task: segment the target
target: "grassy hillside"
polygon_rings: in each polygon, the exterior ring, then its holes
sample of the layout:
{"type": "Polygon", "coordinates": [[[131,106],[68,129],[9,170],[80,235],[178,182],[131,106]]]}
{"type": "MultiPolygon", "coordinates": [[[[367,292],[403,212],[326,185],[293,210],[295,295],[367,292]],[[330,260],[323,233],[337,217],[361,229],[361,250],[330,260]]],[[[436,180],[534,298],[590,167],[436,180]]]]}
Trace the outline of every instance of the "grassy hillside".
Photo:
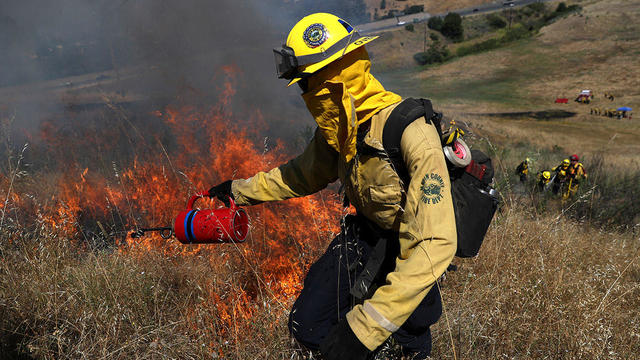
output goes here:
{"type": "Polygon", "coordinates": [[[562,147],[567,151],[591,155],[604,152],[607,162],[627,166],[640,166],[637,155],[640,150],[640,129],[635,124],[637,119],[614,120],[606,117],[590,115],[590,108],[629,106],[637,110],[640,104],[638,47],[640,49],[640,2],[616,0],[610,1],[581,1],[582,11],[557,20],[552,24],[543,28],[534,38],[513,43],[502,49],[455,59],[443,65],[421,68],[411,62],[410,55],[423,49],[421,30],[411,34],[403,29],[384,35],[379,43],[370,48],[374,59],[385,58],[382,54],[393,53],[388,60],[382,59],[381,74],[386,86],[408,96],[427,96],[435,100],[439,107],[454,116],[476,124],[502,141],[527,142],[543,148],[562,147]],[[572,102],[582,88],[594,90],[595,98],[590,105],[572,102]],[[569,104],[554,104],[555,97],[570,98],[569,104]],[[616,95],[613,102],[603,99],[604,92],[616,95]],[[553,113],[576,113],[567,117],[554,117],[553,113]],[[527,112],[541,113],[537,117],[527,116],[527,112]],[[397,64],[408,65],[399,71],[397,64]]]}

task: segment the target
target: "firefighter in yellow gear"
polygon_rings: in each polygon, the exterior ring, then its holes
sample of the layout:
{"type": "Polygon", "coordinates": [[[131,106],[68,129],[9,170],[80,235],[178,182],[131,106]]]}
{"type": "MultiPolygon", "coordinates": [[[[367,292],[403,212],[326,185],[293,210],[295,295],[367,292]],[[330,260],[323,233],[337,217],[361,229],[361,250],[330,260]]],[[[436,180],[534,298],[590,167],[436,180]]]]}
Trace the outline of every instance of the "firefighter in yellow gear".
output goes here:
{"type": "Polygon", "coordinates": [[[531,159],[527,158],[519,164],[516,168],[515,173],[519,176],[520,182],[524,183],[527,179],[529,168],[529,164],[530,160],[531,159]]]}
{"type": "Polygon", "coordinates": [[[547,170],[546,170],[539,173],[538,176],[537,188],[539,191],[543,191],[547,189],[551,181],[551,172],[547,170]]]}
{"type": "Polygon", "coordinates": [[[580,184],[583,180],[587,179],[588,175],[585,170],[583,164],[579,162],[579,158],[577,154],[574,154],[569,157],[570,163],[568,173],[569,184],[568,185],[568,196],[573,196],[576,194],[580,184]]]}
{"type": "Polygon", "coordinates": [[[227,181],[212,188],[209,193],[220,198],[231,196],[240,206],[304,196],[319,191],[339,179],[347,199],[357,210],[357,215],[344,219],[343,230],[332,242],[326,251],[311,267],[305,279],[303,288],[290,313],[289,329],[298,342],[312,350],[319,350],[325,359],[364,359],[392,335],[404,352],[413,354],[414,358],[426,358],[431,350],[430,326],[441,316],[442,305],[436,280],[445,272],[456,252],[457,238],[450,182],[439,135],[434,126],[423,117],[408,125],[401,138],[401,153],[410,177],[409,183],[404,184],[385,157],[359,152],[360,145],[383,152],[383,127],[391,112],[403,100],[400,96],[385,89],[370,72],[371,63],[364,45],[378,37],[360,35],[349,23],[331,14],[317,13],[303,18],[291,30],[283,47],[274,50],[278,76],[301,86],[303,99],[318,126],[313,138],[301,155],[267,172],[260,172],[249,178],[227,181]],[[383,234],[392,240],[385,252],[385,264],[363,298],[351,296],[359,278],[360,263],[367,262],[366,254],[375,252],[376,238],[383,234]]]}
{"type": "Polygon", "coordinates": [[[562,163],[551,170],[556,173],[553,180],[552,190],[554,194],[558,194],[560,190],[565,188],[566,184],[569,179],[569,173],[570,159],[564,159],[562,163]]]}

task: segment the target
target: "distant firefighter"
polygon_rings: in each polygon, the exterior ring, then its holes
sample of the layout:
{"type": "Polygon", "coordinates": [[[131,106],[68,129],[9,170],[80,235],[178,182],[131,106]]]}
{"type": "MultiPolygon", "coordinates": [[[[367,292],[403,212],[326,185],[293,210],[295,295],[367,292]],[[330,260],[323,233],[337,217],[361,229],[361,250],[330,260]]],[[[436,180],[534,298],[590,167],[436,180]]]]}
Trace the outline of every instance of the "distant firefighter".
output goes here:
{"type": "Polygon", "coordinates": [[[540,172],[539,171],[538,176],[537,189],[540,191],[545,191],[549,186],[552,179],[551,176],[551,172],[547,170],[544,171],[540,172]]]}
{"type": "Polygon", "coordinates": [[[530,160],[531,159],[527,158],[525,160],[518,165],[515,171],[517,173],[515,174],[519,176],[521,182],[526,182],[528,174],[529,168],[529,164],[530,160]]]}
{"type": "Polygon", "coordinates": [[[568,172],[569,181],[568,188],[568,196],[572,196],[576,194],[580,183],[588,177],[588,176],[584,168],[583,164],[579,162],[579,158],[577,154],[570,155],[570,164],[568,172]]]}
{"type": "Polygon", "coordinates": [[[551,170],[556,173],[555,174],[552,187],[552,192],[557,195],[561,188],[563,189],[569,178],[569,173],[570,159],[564,159],[562,163],[551,170]]]}

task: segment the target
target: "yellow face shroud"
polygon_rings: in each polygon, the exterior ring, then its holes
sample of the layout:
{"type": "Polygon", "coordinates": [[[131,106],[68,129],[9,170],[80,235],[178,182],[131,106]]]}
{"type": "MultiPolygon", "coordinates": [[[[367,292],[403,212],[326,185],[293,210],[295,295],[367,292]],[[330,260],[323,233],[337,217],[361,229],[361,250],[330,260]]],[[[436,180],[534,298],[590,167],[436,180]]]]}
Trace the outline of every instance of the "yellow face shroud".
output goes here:
{"type": "Polygon", "coordinates": [[[401,101],[401,97],[393,92],[386,91],[377,79],[370,74],[370,62],[368,54],[363,46],[350,52],[340,59],[333,62],[324,69],[309,78],[308,91],[302,95],[307,107],[317,123],[328,144],[337,151],[345,162],[349,162],[354,156],[356,152],[356,138],[358,126],[371,118],[375,113],[384,108],[401,101]]]}

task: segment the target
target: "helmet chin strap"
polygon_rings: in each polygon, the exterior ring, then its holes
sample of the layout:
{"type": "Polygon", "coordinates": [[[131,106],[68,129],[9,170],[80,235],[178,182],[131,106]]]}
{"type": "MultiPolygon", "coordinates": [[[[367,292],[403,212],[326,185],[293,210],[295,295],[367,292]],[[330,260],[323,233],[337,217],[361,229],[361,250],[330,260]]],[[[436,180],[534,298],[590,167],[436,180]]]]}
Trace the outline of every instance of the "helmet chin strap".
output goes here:
{"type": "Polygon", "coordinates": [[[348,47],[351,42],[352,36],[353,38],[354,33],[357,33],[357,31],[353,30],[350,34],[347,41],[346,45],[345,45],[342,53],[340,57],[341,58],[343,57],[346,52],[346,51],[348,47]]]}

